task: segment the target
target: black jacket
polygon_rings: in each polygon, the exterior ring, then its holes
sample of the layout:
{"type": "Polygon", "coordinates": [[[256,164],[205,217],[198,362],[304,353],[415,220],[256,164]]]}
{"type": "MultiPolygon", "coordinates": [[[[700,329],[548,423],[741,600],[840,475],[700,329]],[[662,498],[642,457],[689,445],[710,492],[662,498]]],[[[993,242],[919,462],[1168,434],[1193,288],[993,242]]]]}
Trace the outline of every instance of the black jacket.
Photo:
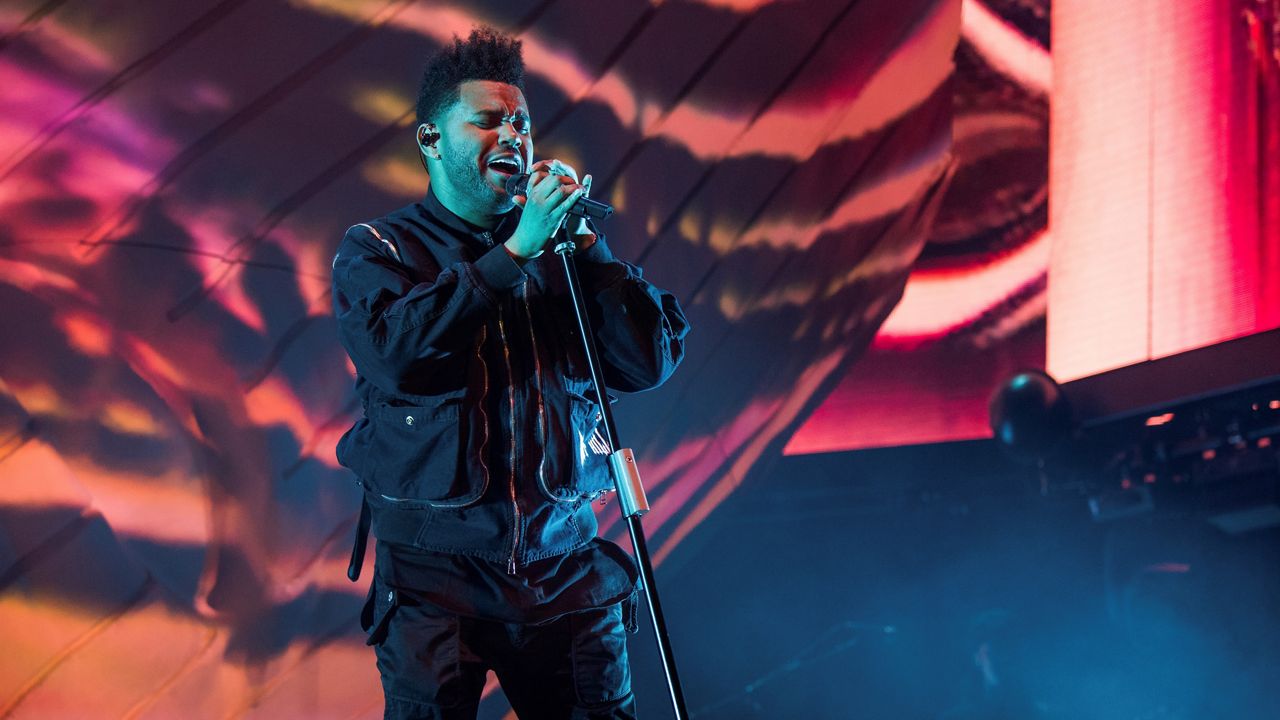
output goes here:
{"type": "MultiPolygon", "coordinates": [[[[513,210],[493,232],[481,231],[460,220],[429,193],[423,201],[347,231],[333,263],[334,305],[341,340],[357,370],[356,386],[365,414],[338,442],[338,460],[356,473],[371,509],[374,534],[382,541],[506,562],[510,568],[577,548],[596,536],[597,524],[589,500],[612,488],[598,402],[592,391],[562,267],[551,251],[519,267],[500,245],[518,224],[519,209],[513,210]]],[[[663,383],[681,361],[687,322],[674,297],[643,280],[639,269],[614,258],[602,237],[576,257],[609,388],[625,391],[645,390],[663,383]]]]}

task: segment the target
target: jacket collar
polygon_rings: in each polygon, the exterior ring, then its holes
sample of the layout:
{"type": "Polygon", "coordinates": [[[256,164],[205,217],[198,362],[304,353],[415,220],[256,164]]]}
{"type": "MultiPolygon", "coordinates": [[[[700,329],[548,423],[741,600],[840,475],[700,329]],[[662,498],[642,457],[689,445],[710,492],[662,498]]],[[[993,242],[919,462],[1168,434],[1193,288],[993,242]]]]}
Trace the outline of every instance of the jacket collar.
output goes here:
{"type": "Polygon", "coordinates": [[[458,216],[446,207],[435,194],[430,184],[422,204],[429,215],[461,237],[469,237],[487,244],[492,240],[499,242],[505,241],[514,232],[520,217],[520,211],[518,207],[505,214],[492,232],[475,226],[458,216]]]}

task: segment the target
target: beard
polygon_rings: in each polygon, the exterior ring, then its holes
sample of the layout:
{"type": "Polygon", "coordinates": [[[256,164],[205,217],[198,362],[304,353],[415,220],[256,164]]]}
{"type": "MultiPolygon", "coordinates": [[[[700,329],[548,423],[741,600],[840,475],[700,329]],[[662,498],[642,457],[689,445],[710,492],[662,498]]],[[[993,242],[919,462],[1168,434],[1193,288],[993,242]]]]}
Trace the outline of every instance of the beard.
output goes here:
{"type": "Polygon", "coordinates": [[[507,212],[515,205],[505,188],[499,189],[487,178],[477,164],[475,156],[462,148],[450,147],[441,157],[444,171],[450,185],[456,192],[465,197],[478,208],[482,208],[495,213],[507,212]]]}

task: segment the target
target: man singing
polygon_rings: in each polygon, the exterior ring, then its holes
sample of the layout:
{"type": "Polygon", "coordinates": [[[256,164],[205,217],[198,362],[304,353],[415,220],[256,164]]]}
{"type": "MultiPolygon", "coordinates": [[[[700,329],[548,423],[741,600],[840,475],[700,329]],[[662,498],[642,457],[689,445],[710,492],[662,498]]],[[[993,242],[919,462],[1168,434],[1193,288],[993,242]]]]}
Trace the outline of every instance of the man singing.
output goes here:
{"type": "Polygon", "coordinates": [[[563,269],[549,247],[572,238],[591,322],[596,331],[607,386],[627,392],[653,388],[666,380],[682,359],[687,322],[675,298],[643,280],[639,269],[615,258],[598,229],[568,211],[589,191],[591,179],[558,159],[533,160],[532,124],[523,93],[521,43],[484,27],[447,47],[427,63],[417,105],[417,143],[431,180],[424,200],[347,230],[333,264],[334,304],[341,340],[355,366],[364,415],[338,443],[339,460],[357,474],[377,542],[374,581],[362,618],[381,675],[387,718],[475,718],[487,670],[493,670],[520,718],[634,718],[623,627],[632,624],[637,574],[629,555],[599,537],[591,500],[612,489],[598,396],[592,389],[563,269]],[[531,175],[524,196],[509,195],[506,180],[519,172],[531,175]]]}

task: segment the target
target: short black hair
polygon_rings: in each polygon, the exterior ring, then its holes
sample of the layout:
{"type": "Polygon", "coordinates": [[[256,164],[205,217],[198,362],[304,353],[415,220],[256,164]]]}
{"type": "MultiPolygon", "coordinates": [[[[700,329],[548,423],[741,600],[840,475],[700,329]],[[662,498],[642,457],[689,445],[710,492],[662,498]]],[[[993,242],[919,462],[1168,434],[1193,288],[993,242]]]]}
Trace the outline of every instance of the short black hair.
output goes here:
{"type": "Polygon", "coordinates": [[[460,98],[459,87],[462,82],[470,80],[488,80],[513,85],[524,90],[524,66],[521,50],[522,42],[487,26],[481,26],[473,29],[465,41],[455,35],[452,42],[429,60],[424,70],[416,107],[418,123],[430,122],[460,98]]]}

